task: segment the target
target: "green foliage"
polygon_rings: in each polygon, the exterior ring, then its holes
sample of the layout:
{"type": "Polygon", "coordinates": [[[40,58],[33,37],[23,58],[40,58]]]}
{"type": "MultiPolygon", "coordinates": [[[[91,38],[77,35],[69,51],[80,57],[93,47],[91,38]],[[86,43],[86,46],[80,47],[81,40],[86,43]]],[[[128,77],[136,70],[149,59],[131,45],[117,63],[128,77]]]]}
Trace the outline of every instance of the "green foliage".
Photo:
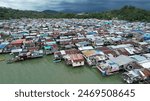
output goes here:
{"type": "Polygon", "coordinates": [[[28,11],[16,10],[9,8],[1,8],[0,6],[0,19],[11,19],[28,18],[85,18],[83,19],[90,18],[107,19],[109,20],[110,19],[116,18],[121,20],[136,21],[145,21],[150,22],[150,11],[144,10],[131,6],[125,6],[119,10],[114,10],[105,12],[95,13],[76,14],[72,13],[65,13],[59,12],[48,10],[42,12],[34,11],[28,11]]]}
{"type": "Polygon", "coordinates": [[[146,21],[150,22],[150,11],[143,10],[138,8],[136,8],[132,6],[124,6],[123,8],[119,10],[113,11],[113,15],[114,13],[115,15],[116,16],[120,19],[132,21],[146,21]]]}

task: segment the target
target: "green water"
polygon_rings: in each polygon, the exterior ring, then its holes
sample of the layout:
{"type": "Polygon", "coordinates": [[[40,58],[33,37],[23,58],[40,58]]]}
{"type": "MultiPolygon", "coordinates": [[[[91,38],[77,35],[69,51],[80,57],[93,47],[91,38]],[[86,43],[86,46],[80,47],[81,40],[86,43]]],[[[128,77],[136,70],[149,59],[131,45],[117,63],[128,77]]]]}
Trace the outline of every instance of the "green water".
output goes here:
{"type": "MultiPolygon", "coordinates": [[[[101,76],[101,74],[97,69],[93,69],[86,66],[77,68],[74,68],[70,66],[66,66],[65,63],[62,62],[58,63],[53,63],[53,56],[45,56],[47,57],[36,59],[28,60],[20,62],[18,62],[10,64],[6,64],[6,61],[0,62],[0,84],[105,84],[118,84],[123,83],[121,78],[119,73],[112,76],[106,77],[101,76]]],[[[8,59],[8,55],[3,55],[4,57],[8,59]]],[[[1,54],[0,56],[2,56],[1,54]]]]}

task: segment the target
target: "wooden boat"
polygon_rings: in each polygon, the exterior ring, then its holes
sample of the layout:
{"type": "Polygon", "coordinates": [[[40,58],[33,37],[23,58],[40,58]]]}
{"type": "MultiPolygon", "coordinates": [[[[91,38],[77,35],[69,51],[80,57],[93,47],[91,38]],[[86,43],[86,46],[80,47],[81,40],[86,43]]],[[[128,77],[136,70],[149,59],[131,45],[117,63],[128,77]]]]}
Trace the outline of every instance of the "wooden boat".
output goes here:
{"type": "Polygon", "coordinates": [[[5,58],[4,57],[0,57],[0,62],[3,61],[5,61],[5,58]]]}
{"type": "Polygon", "coordinates": [[[55,52],[54,55],[54,57],[53,62],[56,63],[61,62],[62,58],[60,57],[59,52],[55,52]]]}
{"type": "Polygon", "coordinates": [[[53,62],[56,63],[61,62],[61,59],[53,59],[53,62]]]}
{"type": "Polygon", "coordinates": [[[8,63],[6,64],[11,64],[11,63],[19,61],[23,61],[25,59],[21,58],[13,58],[11,59],[10,59],[6,61],[8,63]]]}
{"type": "Polygon", "coordinates": [[[8,64],[10,64],[16,61],[12,59],[10,59],[5,62],[8,64]]]}

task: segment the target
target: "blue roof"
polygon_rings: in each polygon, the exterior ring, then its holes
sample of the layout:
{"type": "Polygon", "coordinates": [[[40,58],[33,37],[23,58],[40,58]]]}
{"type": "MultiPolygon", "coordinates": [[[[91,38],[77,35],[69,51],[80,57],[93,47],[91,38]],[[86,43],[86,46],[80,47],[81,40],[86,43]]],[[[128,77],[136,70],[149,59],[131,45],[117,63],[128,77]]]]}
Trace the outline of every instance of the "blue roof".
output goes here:
{"type": "Polygon", "coordinates": [[[143,38],[145,39],[143,40],[150,40],[150,33],[145,33],[147,34],[144,34],[143,38]]]}
{"type": "Polygon", "coordinates": [[[42,33],[44,34],[40,34],[40,36],[45,37],[49,36],[48,35],[47,33],[42,33]]]}
{"type": "Polygon", "coordinates": [[[6,44],[0,44],[0,49],[2,49],[6,47],[8,45],[6,44]]]}
{"type": "Polygon", "coordinates": [[[91,35],[96,34],[96,32],[89,32],[86,34],[91,35]]]}
{"type": "Polygon", "coordinates": [[[137,62],[148,60],[143,56],[138,55],[134,55],[130,57],[132,58],[137,61],[139,61],[137,62]]]}
{"type": "Polygon", "coordinates": [[[78,44],[82,45],[86,45],[90,43],[86,41],[82,41],[84,42],[79,42],[78,44]]]}
{"type": "Polygon", "coordinates": [[[51,49],[51,46],[44,46],[44,49],[51,49]]]}
{"type": "Polygon", "coordinates": [[[111,66],[117,66],[119,65],[114,62],[110,60],[105,61],[111,66]]]}
{"type": "Polygon", "coordinates": [[[51,45],[53,45],[57,43],[54,41],[50,41],[52,42],[46,42],[46,44],[51,45]]]}
{"type": "Polygon", "coordinates": [[[96,54],[102,54],[103,52],[99,50],[95,50],[96,54]]]}
{"type": "Polygon", "coordinates": [[[25,35],[26,34],[30,34],[27,32],[21,32],[21,34],[25,35]]]}
{"type": "Polygon", "coordinates": [[[131,31],[136,32],[142,34],[146,34],[141,30],[133,30],[131,31]]]}
{"type": "Polygon", "coordinates": [[[104,22],[104,24],[112,24],[112,22],[104,22]]]}

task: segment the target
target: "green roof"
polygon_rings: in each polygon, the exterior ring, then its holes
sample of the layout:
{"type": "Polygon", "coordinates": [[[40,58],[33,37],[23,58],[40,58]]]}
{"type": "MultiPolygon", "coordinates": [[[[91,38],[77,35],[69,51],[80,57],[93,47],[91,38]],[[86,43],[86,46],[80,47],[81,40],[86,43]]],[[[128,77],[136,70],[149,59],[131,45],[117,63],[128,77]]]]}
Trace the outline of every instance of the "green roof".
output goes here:
{"type": "Polygon", "coordinates": [[[51,49],[51,46],[44,46],[44,49],[51,49]]]}

